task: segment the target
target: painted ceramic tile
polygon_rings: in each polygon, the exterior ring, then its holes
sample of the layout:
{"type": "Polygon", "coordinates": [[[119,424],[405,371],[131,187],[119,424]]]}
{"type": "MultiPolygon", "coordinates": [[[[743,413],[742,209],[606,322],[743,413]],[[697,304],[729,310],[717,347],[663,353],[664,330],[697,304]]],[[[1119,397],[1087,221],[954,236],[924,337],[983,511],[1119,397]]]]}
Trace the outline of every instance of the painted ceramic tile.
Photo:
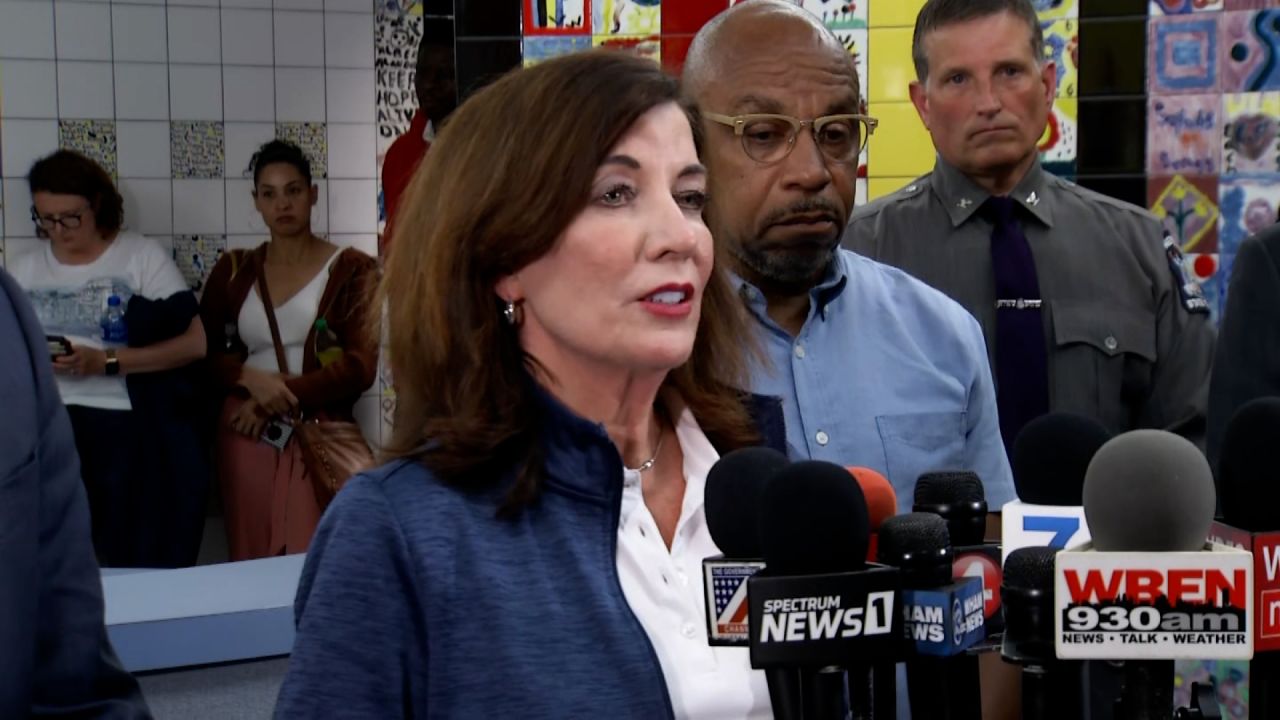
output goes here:
{"type": "Polygon", "coordinates": [[[1224,130],[1221,169],[1222,174],[1280,173],[1280,92],[1268,93],[1228,94],[1223,96],[1224,130]]]}
{"type": "Polygon", "coordinates": [[[633,37],[619,36],[597,36],[592,37],[592,46],[624,50],[632,52],[641,57],[647,58],[657,62],[661,61],[660,39],[657,35],[633,37]]]}
{"type": "Polygon", "coordinates": [[[591,35],[581,35],[571,36],[561,35],[559,36],[526,36],[523,40],[523,66],[528,67],[556,56],[564,55],[592,48],[591,35]]]}
{"type": "Polygon", "coordinates": [[[1280,8],[1253,12],[1229,12],[1221,14],[1222,39],[1221,43],[1222,87],[1223,92],[1253,92],[1267,90],[1280,90],[1280,8]]]}
{"type": "Polygon", "coordinates": [[[1262,9],[1270,7],[1280,7],[1280,0],[1225,0],[1224,9],[1228,11],[1239,10],[1258,9],[1262,9]]]}
{"type": "Polygon", "coordinates": [[[868,10],[869,0],[802,0],[798,4],[820,18],[825,25],[833,30],[844,29],[866,29],[868,25],[868,10]]]}
{"type": "Polygon", "coordinates": [[[118,174],[117,138],[115,122],[110,120],[98,120],[77,119],[59,121],[59,148],[74,150],[94,160],[113,177],[118,174]]]}
{"type": "Polygon", "coordinates": [[[422,15],[405,15],[391,10],[376,15],[374,35],[375,51],[375,104],[377,119],[377,177],[381,178],[381,170],[386,151],[398,136],[409,128],[417,103],[413,82],[417,50],[423,34],[422,15]]]}
{"type": "Polygon", "coordinates": [[[1043,24],[1047,57],[1055,62],[1057,70],[1056,97],[1076,97],[1078,90],[1079,25],[1077,19],[1063,19],[1043,24]]]}
{"type": "Polygon", "coordinates": [[[1079,0],[1032,0],[1032,4],[1042,20],[1051,20],[1063,18],[1077,18],[1079,14],[1079,0]]]}
{"type": "Polygon", "coordinates": [[[384,13],[402,15],[414,15],[421,17],[423,13],[422,0],[375,0],[375,10],[380,13],[384,13]]]}
{"type": "Polygon", "coordinates": [[[1225,177],[1220,180],[1220,200],[1221,222],[1219,235],[1220,253],[1234,255],[1238,250],[1239,244],[1246,238],[1275,223],[1280,199],[1280,174],[1267,177],[1225,177]]]}
{"type": "Polygon", "coordinates": [[[1222,13],[1212,14],[1154,18],[1149,21],[1148,63],[1150,93],[1183,93],[1216,92],[1218,88],[1218,64],[1219,60],[1217,22],[1222,13]]]}
{"type": "Polygon", "coordinates": [[[1077,119],[1078,101],[1073,97],[1059,97],[1055,101],[1046,129],[1040,140],[1039,147],[1042,161],[1055,164],[1074,161],[1077,157],[1078,139],[1078,126],[1077,119]]]}
{"type": "Polygon", "coordinates": [[[525,35],[556,34],[583,34],[591,31],[592,11],[592,0],[523,0],[523,31],[525,35]]]}
{"type": "Polygon", "coordinates": [[[1204,12],[1219,11],[1224,8],[1224,0],[1151,0],[1149,14],[1153,16],[1160,15],[1186,14],[1196,12],[1204,12]]]}
{"type": "Polygon", "coordinates": [[[1217,205],[1219,192],[1218,181],[1215,176],[1186,176],[1179,175],[1172,177],[1153,177],[1148,180],[1148,206],[1186,253],[1216,253],[1218,249],[1218,232],[1219,210],[1217,205]]]}
{"type": "Polygon", "coordinates": [[[1215,95],[1188,95],[1184,96],[1156,96],[1148,100],[1147,173],[1154,176],[1169,176],[1177,174],[1213,174],[1218,171],[1222,130],[1220,97],[1215,95]]]}
{"type": "Polygon", "coordinates": [[[226,236],[179,235],[173,237],[173,258],[183,276],[193,291],[200,292],[209,273],[217,261],[226,250],[227,245],[226,236]]]}
{"type": "Polygon", "coordinates": [[[170,125],[170,144],[171,176],[176,179],[222,179],[226,176],[224,127],[222,122],[212,121],[172,121],[170,125]]]}
{"type": "Polygon", "coordinates": [[[290,122],[276,124],[276,134],[277,138],[291,142],[299,146],[311,164],[313,178],[322,179],[327,177],[327,129],[325,123],[290,122]]]}
{"type": "Polygon", "coordinates": [[[593,0],[591,7],[592,13],[592,32],[596,35],[652,35],[661,33],[661,0],[593,0]]]}

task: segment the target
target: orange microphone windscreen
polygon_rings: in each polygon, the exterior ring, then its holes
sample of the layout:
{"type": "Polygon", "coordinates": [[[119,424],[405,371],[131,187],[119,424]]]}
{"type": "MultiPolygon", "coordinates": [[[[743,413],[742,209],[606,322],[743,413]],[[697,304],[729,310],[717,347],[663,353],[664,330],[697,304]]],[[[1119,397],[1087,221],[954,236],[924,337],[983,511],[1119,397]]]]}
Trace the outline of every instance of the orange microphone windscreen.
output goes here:
{"type": "Polygon", "coordinates": [[[896,493],[887,479],[877,471],[863,467],[848,467],[847,469],[857,481],[866,500],[869,524],[871,530],[868,560],[874,562],[878,548],[878,530],[884,520],[897,514],[896,493]]]}

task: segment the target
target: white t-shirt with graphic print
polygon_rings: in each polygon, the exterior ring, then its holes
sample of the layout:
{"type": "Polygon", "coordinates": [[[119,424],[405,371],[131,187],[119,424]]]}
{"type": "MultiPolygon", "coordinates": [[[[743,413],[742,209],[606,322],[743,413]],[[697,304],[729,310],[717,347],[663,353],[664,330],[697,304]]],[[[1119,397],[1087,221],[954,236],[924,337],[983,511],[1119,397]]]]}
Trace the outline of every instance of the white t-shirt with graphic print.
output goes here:
{"type": "MultiPolygon", "coordinates": [[[[42,249],[13,258],[7,269],[25,290],[47,335],[62,335],[75,345],[103,348],[101,321],[111,294],[120,296],[122,310],[135,294],[151,300],[165,299],[189,288],[169,253],[153,240],[131,231],[121,231],[99,258],[86,265],[65,265],[56,260],[47,241],[42,249]]],[[[64,404],[116,410],[131,410],[131,404],[123,377],[85,377],[57,375],[57,384],[64,404]]]]}

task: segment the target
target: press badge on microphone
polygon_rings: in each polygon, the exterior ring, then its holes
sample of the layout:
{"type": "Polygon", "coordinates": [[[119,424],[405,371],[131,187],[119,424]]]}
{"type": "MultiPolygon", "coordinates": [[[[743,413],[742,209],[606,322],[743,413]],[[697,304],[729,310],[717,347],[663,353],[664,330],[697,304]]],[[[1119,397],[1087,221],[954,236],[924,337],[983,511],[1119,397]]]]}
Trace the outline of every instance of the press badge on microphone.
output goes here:
{"type": "Polygon", "coordinates": [[[1185,260],[1177,241],[1167,232],[1164,236],[1164,247],[1175,283],[1177,287],[1182,305],[1190,313],[1209,313],[1209,307],[1200,284],[1188,276],[1185,260]]]}

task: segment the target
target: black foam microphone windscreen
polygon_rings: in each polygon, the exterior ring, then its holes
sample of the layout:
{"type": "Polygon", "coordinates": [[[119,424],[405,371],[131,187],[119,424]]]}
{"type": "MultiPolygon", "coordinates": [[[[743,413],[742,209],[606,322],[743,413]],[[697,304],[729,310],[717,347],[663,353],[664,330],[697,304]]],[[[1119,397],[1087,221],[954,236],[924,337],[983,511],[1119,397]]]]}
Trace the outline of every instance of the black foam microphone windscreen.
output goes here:
{"type": "Polygon", "coordinates": [[[752,447],[731,451],[720,458],[708,472],[704,494],[704,510],[709,532],[716,545],[726,557],[744,559],[761,557],[759,534],[759,507],[765,485],[777,472],[790,463],[784,454],[770,448],[752,447]]]}
{"type": "Polygon", "coordinates": [[[869,517],[865,499],[859,486],[843,467],[822,461],[799,461],[781,469],[765,484],[760,503],[760,539],[762,554],[771,575],[807,575],[861,570],[865,566],[869,534],[869,517]]]}
{"type": "Polygon", "coordinates": [[[1091,418],[1067,413],[1049,413],[1027,423],[1015,439],[1010,457],[1017,497],[1025,503],[1056,506],[1082,506],[1083,481],[1089,464],[1095,454],[1113,436],[1106,428],[1091,418]]]}
{"type": "Polygon", "coordinates": [[[1163,552],[1198,551],[1204,547],[1214,513],[1215,489],[1208,463],[1201,451],[1188,440],[1167,431],[1142,429],[1126,432],[1110,440],[1099,449],[1087,469],[1083,493],[1083,506],[1095,549],[1099,551],[1163,552]]]}
{"type": "Polygon", "coordinates": [[[1276,482],[1272,455],[1280,445],[1280,397],[1266,397],[1247,402],[1233,415],[1224,431],[1220,455],[1218,479],[1222,514],[1226,524],[1253,532],[1267,532],[1280,530],[1280,483],[1276,482]]]}
{"type": "Polygon", "coordinates": [[[985,490],[977,474],[969,471],[944,471],[926,473],[919,476],[914,489],[913,511],[933,513],[942,517],[947,522],[952,546],[980,545],[984,539],[988,509],[985,499],[985,490]]]}

